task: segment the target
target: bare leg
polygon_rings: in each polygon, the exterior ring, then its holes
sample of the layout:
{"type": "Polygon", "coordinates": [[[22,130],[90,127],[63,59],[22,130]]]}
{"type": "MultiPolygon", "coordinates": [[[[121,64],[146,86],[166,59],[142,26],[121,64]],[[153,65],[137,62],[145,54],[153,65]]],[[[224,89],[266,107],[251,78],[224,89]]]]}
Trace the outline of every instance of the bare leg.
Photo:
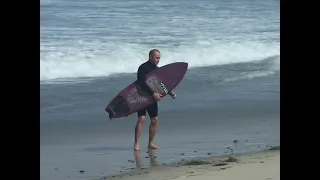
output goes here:
{"type": "Polygon", "coordinates": [[[136,151],[140,151],[141,150],[139,144],[139,142],[142,131],[143,123],[144,125],[145,116],[140,116],[136,124],[135,131],[135,137],[134,148],[136,151]]]}
{"type": "Polygon", "coordinates": [[[158,121],[158,117],[155,117],[151,119],[151,123],[149,127],[149,142],[148,147],[152,149],[159,149],[159,147],[154,144],[154,138],[156,133],[158,121]]]}

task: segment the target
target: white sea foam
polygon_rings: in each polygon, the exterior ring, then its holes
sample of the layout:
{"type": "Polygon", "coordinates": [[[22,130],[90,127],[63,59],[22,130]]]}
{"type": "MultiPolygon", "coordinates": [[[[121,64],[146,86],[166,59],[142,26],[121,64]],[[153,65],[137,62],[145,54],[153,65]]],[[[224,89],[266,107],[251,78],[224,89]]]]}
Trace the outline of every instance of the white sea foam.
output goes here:
{"type": "MultiPolygon", "coordinates": [[[[140,64],[147,60],[149,50],[156,47],[141,46],[132,44],[124,45],[113,45],[107,44],[96,46],[100,48],[94,50],[94,46],[91,44],[90,49],[71,49],[60,52],[51,51],[51,53],[42,54],[40,61],[40,81],[61,78],[94,77],[107,76],[117,73],[131,73],[135,72],[140,64]]],[[[158,49],[161,51],[162,57],[159,66],[169,63],[179,61],[189,62],[189,68],[197,67],[201,67],[234,63],[241,63],[262,60],[269,57],[280,55],[280,44],[257,42],[245,42],[239,43],[212,41],[200,41],[190,45],[185,45],[173,48],[171,47],[163,47],[158,49]]],[[[280,68],[280,65],[276,66],[280,68]]]]}

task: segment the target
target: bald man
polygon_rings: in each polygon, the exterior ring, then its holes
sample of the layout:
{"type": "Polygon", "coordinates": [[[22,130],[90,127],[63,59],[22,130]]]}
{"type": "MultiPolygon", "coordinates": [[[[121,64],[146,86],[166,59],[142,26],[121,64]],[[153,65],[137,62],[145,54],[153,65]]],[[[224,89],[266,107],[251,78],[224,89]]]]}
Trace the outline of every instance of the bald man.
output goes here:
{"type": "MultiPolygon", "coordinates": [[[[161,100],[162,96],[161,94],[153,92],[153,91],[146,83],[146,74],[147,74],[153,70],[156,69],[161,57],[160,51],[156,49],[152,49],[149,53],[149,57],[148,61],[145,62],[139,66],[137,76],[137,82],[145,91],[151,95],[152,95],[156,102],[148,107],[137,112],[138,116],[138,120],[136,124],[135,131],[135,135],[134,150],[139,151],[141,150],[139,143],[139,140],[142,132],[142,128],[145,120],[146,114],[147,111],[149,116],[150,117],[151,121],[149,128],[149,139],[148,148],[155,149],[159,149],[159,147],[154,144],[154,138],[156,133],[158,121],[158,106],[157,102],[161,100]]],[[[176,95],[173,91],[168,93],[172,98],[173,99],[175,99],[176,95]]]]}

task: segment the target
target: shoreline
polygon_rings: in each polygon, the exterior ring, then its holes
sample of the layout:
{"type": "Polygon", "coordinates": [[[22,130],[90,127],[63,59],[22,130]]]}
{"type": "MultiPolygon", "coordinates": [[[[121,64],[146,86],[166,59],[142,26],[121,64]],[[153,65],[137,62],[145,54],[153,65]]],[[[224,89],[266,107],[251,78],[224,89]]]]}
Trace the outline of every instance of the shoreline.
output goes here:
{"type": "Polygon", "coordinates": [[[227,179],[254,180],[259,177],[264,177],[259,179],[267,180],[268,179],[280,179],[280,146],[276,146],[271,148],[261,151],[243,153],[219,156],[214,156],[193,158],[192,160],[184,160],[167,164],[160,165],[156,167],[142,168],[137,168],[130,171],[107,176],[103,176],[95,179],[120,179],[124,180],[128,179],[133,180],[144,179],[148,180],[155,179],[195,179],[206,180],[214,177],[218,177],[222,179],[227,179]]]}

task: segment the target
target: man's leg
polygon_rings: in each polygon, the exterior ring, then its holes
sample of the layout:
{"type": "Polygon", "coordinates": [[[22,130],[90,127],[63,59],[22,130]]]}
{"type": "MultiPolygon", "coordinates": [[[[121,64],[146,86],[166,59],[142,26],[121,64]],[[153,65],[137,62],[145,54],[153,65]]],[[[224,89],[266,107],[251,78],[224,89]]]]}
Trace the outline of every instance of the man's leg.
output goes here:
{"type": "Polygon", "coordinates": [[[138,120],[135,127],[135,135],[134,150],[139,151],[141,150],[140,145],[139,147],[141,132],[142,134],[142,129],[145,119],[146,114],[146,110],[142,110],[138,112],[138,120]]]}
{"type": "Polygon", "coordinates": [[[154,144],[154,138],[156,133],[158,121],[158,106],[156,102],[154,105],[150,106],[147,110],[150,117],[151,121],[149,128],[149,140],[148,147],[152,149],[158,149],[159,147],[154,144]]]}

